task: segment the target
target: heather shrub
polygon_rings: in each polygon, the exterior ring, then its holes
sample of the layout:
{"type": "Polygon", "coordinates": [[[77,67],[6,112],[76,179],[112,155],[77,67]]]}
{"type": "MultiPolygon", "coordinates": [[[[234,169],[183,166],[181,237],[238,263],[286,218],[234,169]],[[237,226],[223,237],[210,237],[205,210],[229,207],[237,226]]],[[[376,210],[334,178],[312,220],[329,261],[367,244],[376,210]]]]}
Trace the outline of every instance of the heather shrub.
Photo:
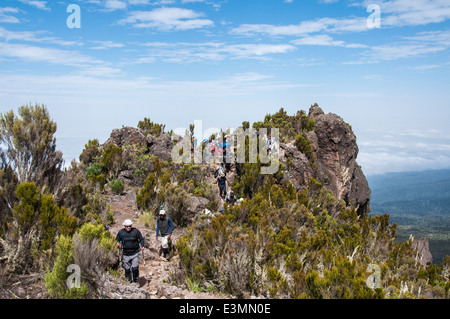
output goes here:
{"type": "Polygon", "coordinates": [[[120,194],[124,191],[125,187],[125,185],[121,180],[117,179],[113,179],[109,184],[113,192],[117,193],[115,194],[120,194]]]}
{"type": "Polygon", "coordinates": [[[66,282],[70,275],[67,271],[68,265],[74,264],[73,251],[73,241],[71,237],[63,236],[59,236],[56,245],[56,251],[57,257],[52,270],[46,273],[44,277],[45,279],[45,284],[51,298],[58,299],[77,299],[83,297],[88,293],[88,289],[86,285],[82,280],[80,289],[75,287],[69,289],[66,282]]]}

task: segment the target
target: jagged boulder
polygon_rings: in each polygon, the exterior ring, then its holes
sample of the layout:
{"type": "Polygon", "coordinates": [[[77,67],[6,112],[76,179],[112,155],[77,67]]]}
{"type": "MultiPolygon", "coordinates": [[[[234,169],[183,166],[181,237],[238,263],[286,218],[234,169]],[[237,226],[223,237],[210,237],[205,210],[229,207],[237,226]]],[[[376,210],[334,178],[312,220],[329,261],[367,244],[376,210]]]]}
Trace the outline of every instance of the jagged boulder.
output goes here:
{"type": "Polygon", "coordinates": [[[149,145],[148,143],[150,153],[157,156],[163,160],[166,161],[170,161],[171,157],[171,151],[173,147],[173,144],[172,139],[170,134],[166,133],[160,135],[160,136],[156,138],[150,135],[148,135],[148,139],[149,145]]]}
{"type": "Polygon", "coordinates": [[[166,133],[161,134],[158,138],[150,134],[146,136],[144,134],[139,128],[129,127],[125,127],[113,130],[108,139],[103,145],[104,149],[111,143],[117,146],[121,147],[125,145],[135,145],[147,146],[149,153],[159,157],[163,160],[168,161],[171,159],[171,152],[173,145],[172,139],[170,134],[166,133]]]}
{"type": "Polygon", "coordinates": [[[194,196],[190,196],[189,207],[188,205],[187,211],[188,215],[192,218],[196,216],[201,214],[206,207],[209,202],[209,200],[205,198],[201,197],[194,196]]]}
{"type": "Polygon", "coordinates": [[[143,145],[147,145],[148,141],[146,136],[145,136],[140,129],[132,127],[124,127],[120,129],[114,129],[111,133],[109,138],[104,144],[104,146],[108,146],[111,142],[117,146],[121,147],[125,145],[135,145],[139,144],[143,145]]]}
{"type": "Polygon", "coordinates": [[[345,201],[349,205],[356,208],[359,215],[365,214],[370,210],[369,205],[371,192],[367,181],[361,169],[356,160],[359,150],[356,141],[356,137],[351,128],[342,118],[335,114],[331,113],[326,114],[316,105],[311,108],[309,113],[316,123],[314,131],[307,133],[312,145],[316,161],[319,181],[324,183],[325,186],[332,191],[337,199],[345,201]]]}
{"type": "Polygon", "coordinates": [[[424,269],[425,268],[430,264],[432,263],[433,259],[432,255],[429,249],[429,243],[428,239],[424,238],[421,238],[417,240],[414,240],[412,244],[413,248],[417,252],[416,261],[423,265],[424,269]]]}
{"type": "Polygon", "coordinates": [[[313,173],[311,166],[308,160],[304,154],[297,150],[297,148],[291,143],[283,144],[285,143],[280,143],[280,158],[286,161],[287,157],[289,160],[287,164],[288,168],[283,177],[287,182],[291,181],[295,188],[298,189],[307,184],[313,173]]]}
{"type": "Polygon", "coordinates": [[[336,199],[356,208],[359,215],[365,214],[370,211],[370,200],[371,192],[363,171],[356,161],[359,150],[356,141],[356,137],[351,128],[341,117],[332,113],[325,114],[316,103],[310,108],[308,116],[315,121],[314,130],[306,133],[314,155],[314,165],[292,142],[286,144],[280,143],[280,160],[288,167],[284,173],[284,180],[292,182],[297,189],[304,187],[313,176],[335,195],[336,199]]]}

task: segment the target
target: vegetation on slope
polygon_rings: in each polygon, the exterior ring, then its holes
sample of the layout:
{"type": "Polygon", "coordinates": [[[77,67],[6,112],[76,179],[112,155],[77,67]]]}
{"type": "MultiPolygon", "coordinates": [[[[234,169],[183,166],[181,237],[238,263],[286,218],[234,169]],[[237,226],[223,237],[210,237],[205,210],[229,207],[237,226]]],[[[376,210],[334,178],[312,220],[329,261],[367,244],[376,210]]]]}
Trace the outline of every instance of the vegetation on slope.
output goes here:
{"type": "MultiPolygon", "coordinates": [[[[174,274],[174,283],[190,282],[214,291],[230,293],[241,298],[252,295],[282,298],[448,298],[450,257],[445,258],[441,265],[430,265],[426,269],[419,263],[411,242],[395,242],[396,224],[391,225],[388,215],[376,216],[358,215],[356,210],[336,200],[332,192],[314,178],[298,189],[283,178],[286,163],[279,163],[279,171],[273,175],[259,175],[262,162],[239,164],[239,172],[232,186],[238,196],[245,199],[239,206],[228,208],[211,219],[188,215],[192,201],[204,199],[209,210],[217,212],[220,206],[214,186],[206,182],[210,172],[205,165],[175,164],[150,153],[147,145],[100,145],[98,140],[89,140],[80,156],[80,162],[73,162],[70,168],[63,171],[54,136],[56,125],[50,118],[45,106],[21,106],[18,117],[12,111],[0,116],[1,147],[0,176],[0,247],[2,268],[17,273],[46,272],[45,281],[51,297],[61,298],[97,297],[96,280],[108,269],[118,269],[113,239],[107,229],[115,219],[105,200],[105,191],[123,192],[121,173],[130,171],[137,194],[137,204],[143,215],[155,215],[162,204],[167,208],[177,227],[186,227],[186,234],[177,243],[181,271],[174,274]],[[79,265],[86,279],[79,290],[68,289],[65,285],[69,273],[64,272],[71,263],[79,265]],[[377,265],[382,288],[372,289],[366,282],[374,275],[367,269],[377,265]]],[[[290,117],[282,108],[278,113],[266,116],[263,122],[254,123],[253,128],[278,127],[285,142],[294,141],[297,149],[305,155],[313,166],[314,160],[306,133],[314,129],[314,121],[302,111],[290,117]]],[[[139,123],[140,131],[157,136],[164,134],[164,126],[145,119],[139,123]]]]}

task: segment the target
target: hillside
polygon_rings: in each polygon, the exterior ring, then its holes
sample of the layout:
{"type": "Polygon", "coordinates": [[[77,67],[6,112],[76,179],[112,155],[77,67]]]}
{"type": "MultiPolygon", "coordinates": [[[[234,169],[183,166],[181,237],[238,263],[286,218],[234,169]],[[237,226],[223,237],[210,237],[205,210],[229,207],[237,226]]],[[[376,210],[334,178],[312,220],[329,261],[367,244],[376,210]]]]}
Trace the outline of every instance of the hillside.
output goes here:
{"type": "Polygon", "coordinates": [[[397,225],[391,222],[388,215],[370,215],[371,190],[357,159],[359,149],[351,126],[336,114],[326,113],[316,104],[310,107],[309,112],[302,111],[290,116],[282,109],[256,123],[243,122],[241,129],[249,134],[242,140],[236,132],[220,131],[194,146],[190,142],[194,136],[177,136],[165,130],[165,125],[155,123],[146,118],[135,127],[123,127],[112,131],[108,140],[102,143],[94,139],[87,142],[78,162],[74,161],[69,169],[63,170],[53,134],[57,130],[44,106],[22,107],[16,117],[12,111],[1,118],[3,150],[1,154],[0,180],[1,184],[0,252],[2,296],[6,298],[141,298],[145,299],[176,298],[256,298],[299,299],[449,298],[450,257],[438,265],[431,262],[427,239],[397,241],[397,225]],[[127,285],[119,267],[117,247],[114,238],[127,217],[142,231],[146,241],[144,252],[146,266],[141,262],[140,287],[127,285]],[[227,180],[240,201],[228,207],[219,195],[214,176],[217,165],[224,160],[222,142],[229,136],[238,136],[226,148],[227,154],[243,154],[242,161],[232,161],[228,167],[227,180]],[[155,219],[162,205],[175,225],[174,238],[177,248],[168,262],[159,257],[155,231],[155,219]],[[82,273],[81,287],[69,289],[65,284],[69,274],[65,271],[69,265],[77,265],[82,273]],[[184,154],[204,154],[199,161],[189,155],[186,161],[176,161],[184,154]],[[218,139],[215,154],[210,151],[210,144],[218,139]],[[269,135],[276,140],[268,153],[269,135]]]}
{"type": "MultiPolygon", "coordinates": [[[[412,172],[392,173],[381,175],[372,176],[368,177],[369,182],[372,193],[372,204],[384,204],[392,202],[397,202],[418,201],[425,200],[430,201],[439,200],[443,202],[450,198],[450,168],[443,170],[435,170],[416,172],[412,172]]],[[[450,211],[443,205],[436,205],[442,208],[443,212],[450,211]]],[[[421,213],[425,214],[428,212],[424,211],[421,213]]]]}
{"type": "Polygon", "coordinates": [[[430,250],[436,263],[441,262],[450,252],[450,169],[430,171],[395,173],[367,177],[372,191],[371,206],[373,214],[390,213],[391,221],[398,224],[398,239],[403,241],[408,239],[411,234],[416,238],[425,237],[430,241],[430,250]]]}

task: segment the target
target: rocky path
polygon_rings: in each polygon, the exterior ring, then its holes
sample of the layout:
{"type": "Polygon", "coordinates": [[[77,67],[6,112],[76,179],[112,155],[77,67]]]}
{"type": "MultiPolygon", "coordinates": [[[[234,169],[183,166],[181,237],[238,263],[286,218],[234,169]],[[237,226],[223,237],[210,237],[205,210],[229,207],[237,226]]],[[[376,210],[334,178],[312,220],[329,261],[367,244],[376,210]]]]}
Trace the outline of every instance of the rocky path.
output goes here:
{"type": "MultiPolygon", "coordinates": [[[[114,217],[115,222],[109,229],[110,233],[115,237],[119,231],[123,228],[122,224],[125,219],[131,219],[134,227],[140,230],[145,240],[145,250],[141,253],[140,268],[140,289],[145,291],[146,297],[152,299],[208,299],[225,298],[206,292],[199,292],[195,293],[189,290],[186,285],[174,286],[171,282],[170,276],[178,271],[178,256],[176,252],[168,262],[165,258],[159,256],[159,242],[156,238],[156,231],[154,227],[145,226],[139,219],[139,212],[136,203],[136,195],[134,191],[130,189],[126,189],[123,195],[108,194],[107,202],[115,213],[114,217]],[[142,254],[145,259],[145,266],[143,261],[142,254]]],[[[171,239],[175,243],[184,233],[184,229],[175,228],[171,239]]]]}

